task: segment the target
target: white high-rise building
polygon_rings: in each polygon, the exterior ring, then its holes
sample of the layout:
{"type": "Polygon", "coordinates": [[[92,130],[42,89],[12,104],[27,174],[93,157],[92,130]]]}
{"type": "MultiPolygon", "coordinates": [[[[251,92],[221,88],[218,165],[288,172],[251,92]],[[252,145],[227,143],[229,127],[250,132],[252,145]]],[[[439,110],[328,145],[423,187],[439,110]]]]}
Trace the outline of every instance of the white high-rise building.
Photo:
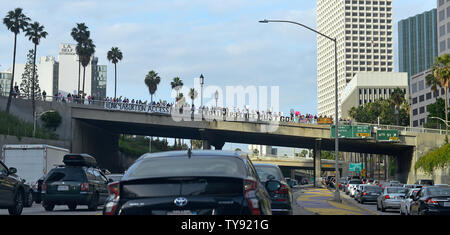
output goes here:
{"type": "MultiPolygon", "coordinates": [[[[337,38],[338,76],[338,85],[339,105],[342,103],[341,95],[347,84],[354,76],[358,72],[394,72],[393,57],[393,0],[317,0],[317,27],[318,31],[332,38],[337,38]]],[[[324,116],[335,116],[335,61],[334,42],[328,39],[318,35],[318,54],[317,58],[318,68],[317,80],[318,90],[318,114],[324,116]]],[[[340,109],[339,110],[339,116],[342,116],[340,109]]]]}
{"type": "MultiPolygon", "coordinates": [[[[59,67],[59,91],[64,94],[76,94],[78,89],[83,90],[83,67],[79,66],[78,57],[76,53],[76,44],[59,44],[59,53],[58,60],[60,64],[59,67]],[[78,79],[79,73],[80,71],[80,79],[78,79]]],[[[92,77],[93,73],[92,66],[94,60],[91,59],[91,61],[85,70],[84,87],[84,92],[89,95],[91,94],[91,89],[92,77]]]]}

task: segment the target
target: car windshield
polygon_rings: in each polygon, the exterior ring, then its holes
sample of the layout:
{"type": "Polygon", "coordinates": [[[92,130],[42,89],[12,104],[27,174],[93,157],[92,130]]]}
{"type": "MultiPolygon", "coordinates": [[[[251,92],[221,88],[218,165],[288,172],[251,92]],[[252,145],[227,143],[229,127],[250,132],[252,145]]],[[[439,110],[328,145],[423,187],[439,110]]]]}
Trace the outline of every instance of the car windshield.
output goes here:
{"type": "Polygon", "coordinates": [[[186,157],[164,157],[146,158],[137,162],[129,168],[127,172],[123,177],[123,179],[136,178],[168,177],[187,176],[200,176],[223,177],[242,177],[247,175],[245,166],[242,160],[234,157],[210,157],[207,156],[203,157],[194,157],[190,158],[186,157]]]}
{"type": "Polygon", "coordinates": [[[428,192],[429,192],[431,196],[450,196],[450,187],[430,187],[429,189],[428,187],[428,192]]]}
{"type": "Polygon", "coordinates": [[[406,194],[407,190],[406,188],[394,187],[396,188],[387,188],[387,193],[390,194],[396,194],[394,193],[402,194],[406,194]]]}
{"type": "Polygon", "coordinates": [[[271,166],[257,165],[255,165],[256,170],[258,175],[262,182],[263,181],[267,181],[267,180],[269,176],[270,175],[274,176],[276,180],[282,180],[282,175],[280,175],[280,173],[279,168],[271,166]]]}

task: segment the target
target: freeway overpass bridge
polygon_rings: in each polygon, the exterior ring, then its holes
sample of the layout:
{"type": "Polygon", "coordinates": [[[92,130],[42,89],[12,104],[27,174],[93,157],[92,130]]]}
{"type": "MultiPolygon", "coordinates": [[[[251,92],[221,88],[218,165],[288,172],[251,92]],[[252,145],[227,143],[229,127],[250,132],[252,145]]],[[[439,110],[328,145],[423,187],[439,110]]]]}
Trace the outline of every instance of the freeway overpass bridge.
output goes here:
{"type": "MultiPolygon", "coordinates": [[[[280,121],[275,122],[269,121],[252,120],[248,118],[215,116],[211,120],[200,114],[178,116],[166,109],[146,106],[116,106],[109,104],[94,105],[72,104],[63,104],[59,102],[37,102],[37,113],[55,108],[63,117],[62,126],[58,128],[59,134],[63,139],[71,141],[71,151],[78,153],[88,153],[97,157],[99,164],[113,171],[122,170],[118,161],[118,138],[120,134],[155,136],[161,137],[203,140],[205,149],[213,146],[217,149],[221,149],[226,142],[314,149],[314,166],[316,178],[320,178],[321,163],[320,156],[322,150],[334,151],[334,140],[331,136],[330,126],[322,125],[293,123],[280,121]]],[[[411,132],[406,130],[400,132],[399,142],[393,143],[380,142],[374,139],[340,139],[339,144],[339,150],[343,152],[377,154],[395,156],[397,160],[397,178],[402,181],[414,181],[418,176],[414,170],[414,163],[427,151],[437,147],[444,143],[444,136],[439,134],[411,132]]],[[[19,116],[29,117],[31,102],[24,100],[14,100],[11,112],[19,116]]],[[[0,100],[0,106],[7,104],[3,96],[0,100]]],[[[372,127],[372,136],[375,136],[375,131],[372,127]]]]}

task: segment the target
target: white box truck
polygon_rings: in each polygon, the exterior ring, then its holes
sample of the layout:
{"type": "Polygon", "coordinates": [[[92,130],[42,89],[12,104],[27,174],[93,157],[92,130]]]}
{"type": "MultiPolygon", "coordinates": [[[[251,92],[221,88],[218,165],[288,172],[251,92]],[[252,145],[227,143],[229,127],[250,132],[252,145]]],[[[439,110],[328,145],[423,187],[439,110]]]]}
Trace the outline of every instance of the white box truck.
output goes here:
{"type": "Polygon", "coordinates": [[[26,180],[26,183],[32,185],[41,177],[46,174],[52,169],[59,165],[64,165],[63,160],[64,155],[71,153],[68,149],[65,149],[47,145],[3,145],[1,159],[8,167],[13,167],[17,169],[17,175],[26,180]]]}

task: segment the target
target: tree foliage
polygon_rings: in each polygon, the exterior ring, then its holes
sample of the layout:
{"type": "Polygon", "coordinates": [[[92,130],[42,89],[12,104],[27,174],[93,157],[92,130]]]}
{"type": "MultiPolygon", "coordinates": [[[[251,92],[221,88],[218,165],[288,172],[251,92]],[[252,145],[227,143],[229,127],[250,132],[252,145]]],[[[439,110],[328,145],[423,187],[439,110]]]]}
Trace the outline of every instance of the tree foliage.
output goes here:
{"type": "Polygon", "coordinates": [[[397,125],[397,116],[399,120],[398,125],[405,126],[409,126],[409,107],[404,97],[405,93],[400,89],[395,89],[391,96],[391,98],[386,100],[380,99],[374,101],[363,106],[353,107],[349,110],[349,116],[353,119],[358,122],[365,123],[378,124],[378,118],[380,118],[380,124],[387,125],[397,125]],[[396,112],[396,107],[398,110],[398,115],[396,112]]]}
{"type": "Polygon", "coordinates": [[[25,66],[24,72],[22,75],[22,81],[20,85],[20,92],[28,98],[31,98],[33,93],[34,93],[34,97],[39,100],[41,98],[40,94],[41,90],[39,86],[39,81],[37,71],[37,67],[36,70],[35,75],[35,79],[33,79],[33,74],[34,54],[34,50],[29,50],[29,52],[27,56],[27,62],[25,66]],[[34,92],[33,89],[33,80],[34,82],[34,92]]]}
{"type": "Polygon", "coordinates": [[[48,112],[44,113],[41,117],[41,119],[44,123],[45,127],[51,129],[51,130],[55,130],[60,126],[62,122],[62,118],[58,111],[51,111],[53,112],[48,112]]]}

